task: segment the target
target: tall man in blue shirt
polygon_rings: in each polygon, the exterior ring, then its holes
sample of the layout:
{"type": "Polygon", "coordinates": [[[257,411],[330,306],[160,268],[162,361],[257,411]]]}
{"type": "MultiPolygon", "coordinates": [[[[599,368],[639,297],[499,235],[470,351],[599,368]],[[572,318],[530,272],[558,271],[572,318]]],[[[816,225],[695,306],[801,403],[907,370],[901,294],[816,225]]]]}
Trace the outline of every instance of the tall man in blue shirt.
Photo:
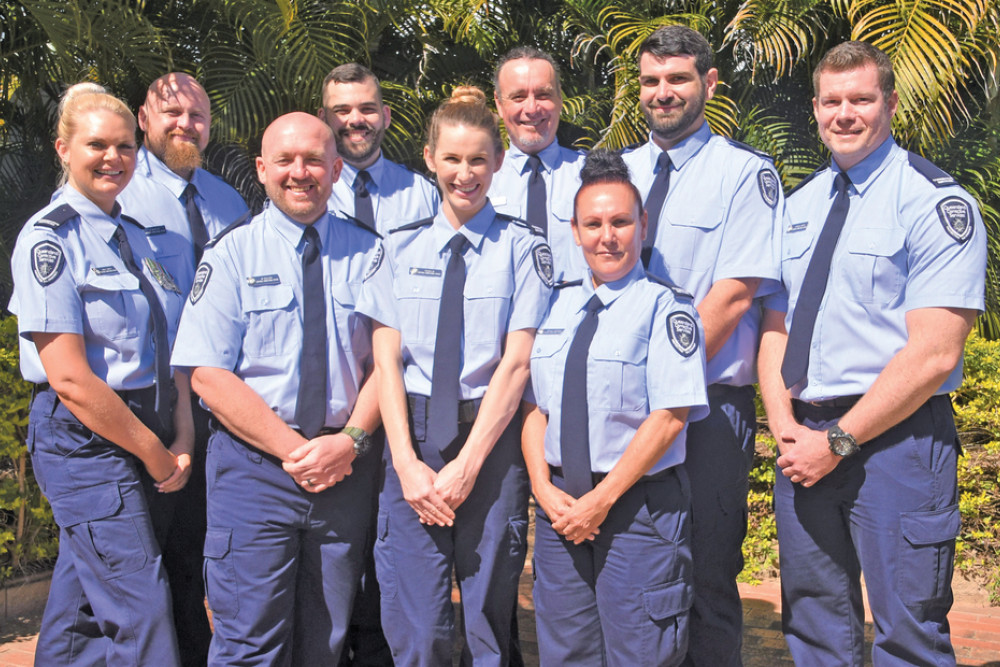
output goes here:
{"type": "Polygon", "coordinates": [[[381,147],[386,130],[391,121],[391,110],[383,101],[379,80],[371,70],[357,63],[347,63],[332,69],[323,82],[322,105],[317,114],[334,132],[338,151],[344,165],[340,178],[334,185],[329,204],[331,212],[356,218],[382,235],[404,224],[435,216],[439,198],[437,187],[423,175],[386,158],[381,147]]]}
{"type": "Polygon", "coordinates": [[[690,639],[686,664],[724,667],[741,664],[742,611],[736,580],[743,564],[741,545],[746,532],[748,473],[752,466],[756,425],[753,383],[760,314],[754,295],[777,288],[778,263],[773,250],[773,230],[783,208],[781,185],[771,160],[748,147],[712,133],[705,119],[705,104],[714,94],[718,80],[709,44],[698,32],[682,26],[667,26],[656,31],[641,44],[639,60],[640,105],[650,127],[650,141],[623,154],[646,204],[649,225],[643,255],[648,270],[692,293],[704,327],[710,416],[689,425],[686,467],[691,480],[694,577],[694,597],[690,620],[690,639]]]}
{"type": "Polygon", "coordinates": [[[571,225],[574,198],[579,186],[584,157],[579,151],[561,146],[556,139],[562,106],[562,95],[558,67],[551,55],[533,47],[516,47],[500,58],[494,73],[494,100],[507,132],[510,143],[501,168],[494,176],[489,195],[495,211],[522,219],[543,230],[552,250],[556,280],[577,278],[586,268],[582,253],[573,240],[571,225]]]}
{"type": "Polygon", "coordinates": [[[959,447],[948,394],[961,384],[963,347],[978,312],[983,310],[987,237],[976,203],[953,179],[928,161],[895,145],[890,124],[898,104],[891,61],[881,50],[860,42],[846,42],[828,52],[815,69],[813,109],[821,138],[833,159],[790,193],[781,238],[783,292],[768,300],[760,352],[760,386],[780,452],[775,487],[775,506],[780,548],[783,631],[796,664],[822,666],[864,663],[864,615],[860,578],[863,573],[875,627],[874,665],[955,665],[948,624],[955,542],[960,526],[956,472],[959,447]]]}
{"type": "MultiPolygon", "coordinates": [[[[196,265],[208,240],[248,211],[243,198],[223,180],[201,168],[202,152],[208,144],[211,120],[210,101],[200,83],[185,73],[169,73],[155,80],[148,89],[146,100],[138,111],[138,123],[146,135],[137,156],[135,175],[118,199],[123,211],[145,224],[148,239],[154,247],[167,246],[178,253],[176,283],[185,295],[191,289],[196,265]]],[[[183,666],[204,665],[212,633],[205,610],[202,554],[205,535],[205,487],[204,464],[208,435],[207,414],[198,404],[197,396],[192,396],[195,433],[192,476],[188,485],[180,493],[152,497],[151,507],[172,591],[174,617],[183,666]]]]}
{"type": "Polygon", "coordinates": [[[218,239],[199,267],[174,348],[172,363],[191,371],[192,386],[212,411],[213,431],[208,450],[208,530],[205,546],[205,571],[215,630],[210,651],[211,664],[330,665],[340,657],[361,566],[377,463],[368,453],[368,435],[379,423],[374,382],[370,382],[371,348],[369,320],[353,311],[364,274],[381,246],[373,231],[327,213],[327,200],[340,167],[331,130],[314,116],[297,112],[278,118],[265,130],[256,169],[271,202],[258,217],[218,239]]]}

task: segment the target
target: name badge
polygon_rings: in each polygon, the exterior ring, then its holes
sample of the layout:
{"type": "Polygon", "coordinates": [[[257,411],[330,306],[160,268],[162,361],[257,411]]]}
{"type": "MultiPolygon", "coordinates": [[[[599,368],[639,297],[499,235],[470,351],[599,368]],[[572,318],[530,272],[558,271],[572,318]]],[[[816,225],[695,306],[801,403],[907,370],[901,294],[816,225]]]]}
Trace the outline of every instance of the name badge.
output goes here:
{"type": "Polygon", "coordinates": [[[787,232],[796,232],[805,230],[808,226],[808,222],[800,222],[796,223],[790,223],[787,229],[787,232]]]}
{"type": "Polygon", "coordinates": [[[410,275],[428,277],[438,277],[442,276],[443,272],[438,269],[425,268],[411,267],[409,271],[410,275]]]}
{"type": "Polygon", "coordinates": [[[262,286],[276,285],[280,284],[280,277],[276,274],[270,274],[266,275],[256,276],[246,278],[248,285],[253,287],[262,286]]]}
{"type": "Polygon", "coordinates": [[[166,227],[162,225],[157,226],[146,228],[145,233],[148,236],[152,236],[161,235],[166,233],[166,227]]]}
{"type": "Polygon", "coordinates": [[[115,275],[119,274],[119,270],[113,266],[106,266],[102,267],[94,267],[93,270],[95,274],[103,276],[104,275],[115,275]]]}
{"type": "Polygon", "coordinates": [[[558,329],[541,329],[537,330],[536,335],[556,335],[564,333],[564,329],[560,328],[558,329]]]}

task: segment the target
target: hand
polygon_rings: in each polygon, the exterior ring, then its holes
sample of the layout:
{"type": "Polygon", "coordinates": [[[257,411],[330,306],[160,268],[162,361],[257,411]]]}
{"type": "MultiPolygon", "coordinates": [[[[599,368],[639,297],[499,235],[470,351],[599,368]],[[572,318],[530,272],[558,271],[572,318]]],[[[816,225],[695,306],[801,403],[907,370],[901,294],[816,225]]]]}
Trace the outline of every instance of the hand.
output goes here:
{"type": "Polygon", "coordinates": [[[550,522],[554,524],[561,519],[576,500],[575,498],[560,489],[549,481],[545,480],[532,490],[536,500],[547,516],[550,522]]]}
{"type": "Polygon", "coordinates": [[[795,483],[799,483],[804,487],[811,487],[835,468],[842,458],[830,451],[826,431],[817,431],[803,426],[799,426],[783,435],[779,442],[782,455],[777,459],[777,463],[783,474],[795,483]]]}
{"type": "Polygon", "coordinates": [[[396,471],[399,477],[404,498],[411,506],[417,514],[421,523],[428,525],[453,526],[455,516],[454,512],[441,496],[435,487],[436,473],[424,463],[416,458],[409,462],[400,467],[396,467],[396,471]]]}
{"type": "Polygon", "coordinates": [[[306,442],[290,453],[287,461],[283,462],[282,467],[291,477],[307,491],[316,493],[330,488],[352,473],[352,463],[355,458],[353,438],[345,434],[337,434],[320,436],[306,442]]]}
{"type": "Polygon", "coordinates": [[[177,466],[171,476],[167,479],[157,483],[156,486],[161,493],[170,493],[179,491],[185,487],[189,480],[192,473],[192,458],[190,454],[186,453],[177,455],[177,466]]]}
{"type": "Polygon", "coordinates": [[[478,475],[478,471],[470,471],[462,462],[459,457],[446,464],[438,473],[434,481],[434,488],[445,503],[454,511],[461,505],[471,492],[473,488],[478,475]]]}
{"type": "Polygon", "coordinates": [[[585,541],[594,539],[599,533],[599,527],[606,518],[611,506],[604,499],[598,489],[594,489],[573,502],[558,521],[553,522],[553,529],[570,541],[577,545],[585,541]]]}
{"type": "Polygon", "coordinates": [[[152,460],[144,460],[143,463],[149,475],[158,483],[167,483],[175,473],[178,466],[178,460],[176,455],[161,445],[158,452],[155,455],[152,460]]]}

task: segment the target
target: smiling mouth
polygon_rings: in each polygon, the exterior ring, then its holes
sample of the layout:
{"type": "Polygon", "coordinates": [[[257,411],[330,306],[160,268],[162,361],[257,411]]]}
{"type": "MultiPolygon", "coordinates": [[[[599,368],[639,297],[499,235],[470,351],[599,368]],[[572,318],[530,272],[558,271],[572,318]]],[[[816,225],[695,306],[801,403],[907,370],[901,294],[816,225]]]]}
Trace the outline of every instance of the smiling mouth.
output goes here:
{"type": "Polygon", "coordinates": [[[121,175],[125,172],[123,170],[98,169],[94,171],[101,176],[107,176],[112,177],[121,175]]]}

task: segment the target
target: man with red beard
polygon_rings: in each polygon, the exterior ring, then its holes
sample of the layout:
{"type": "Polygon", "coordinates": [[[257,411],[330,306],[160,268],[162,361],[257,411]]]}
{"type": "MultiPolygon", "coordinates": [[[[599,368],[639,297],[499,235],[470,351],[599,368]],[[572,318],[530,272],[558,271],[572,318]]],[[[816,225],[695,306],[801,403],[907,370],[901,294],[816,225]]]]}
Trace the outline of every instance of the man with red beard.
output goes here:
{"type": "MultiPolygon", "coordinates": [[[[193,284],[195,269],[207,241],[248,212],[243,198],[223,180],[201,168],[202,152],[208,144],[211,119],[209,98],[195,78],[183,73],[168,73],[152,83],[137,115],[139,126],[145,133],[144,144],[138,152],[134,177],[118,199],[124,212],[142,222],[151,246],[159,253],[184,256],[174,277],[177,289],[186,295],[193,284]]],[[[193,456],[193,469],[189,484],[180,492],[172,494],[147,493],[150,509],[171,587],[174,616],[183,665],[205,665],[212,633],[205,610],[202,556],[206,527],[204,458],[208,435],[207,413],[198,405],[198,397],[191,393],[196,433],[193,456]]]]}
{"type": "Polygon", "coordinates": [[[354,218],[383,235],[399,226],[434,216],[438,206],[438,192],[436,186],[424,176],[386,158],[381,148],[386,129],[391,123],[391,110],[383,101],[379,80],[371,70],[357,63],[347,63],[334,68],[323,81],[322,104],[316,115],[333,129],[338,153],[343,161],[342,177],[334,184],[329,203],[330,211],[354,218]]]}

